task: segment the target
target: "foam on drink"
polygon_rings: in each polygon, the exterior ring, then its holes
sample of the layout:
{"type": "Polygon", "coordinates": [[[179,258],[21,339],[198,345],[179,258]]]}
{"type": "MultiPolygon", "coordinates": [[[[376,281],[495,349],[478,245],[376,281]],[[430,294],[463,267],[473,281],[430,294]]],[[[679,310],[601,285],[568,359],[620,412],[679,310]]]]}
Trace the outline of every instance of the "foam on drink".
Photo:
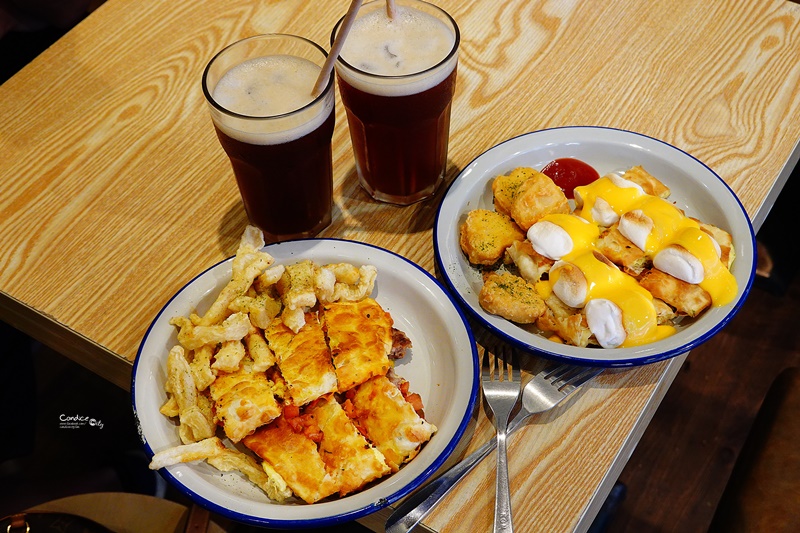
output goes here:
{"type": "Polygon", "coordinates": [[[280,144],[304,136],[319,127],[333,110],[333,99],[321,106],[317,115],[312,121],[304,117],[278,117],[302,108],[312,102],[311,91],[322,68],[312,62],[299,57],[284,55],[276,55],[250,59],[232,68],[224,74],[213,90],[213,98],[220,105],[231,112],[248,117],[274,117],[276,131],[268,132],[256,131],[263,129],[263,125],[252,124],[252,120],[227,121],[223,124],[217,121],[217,126],[230,137],[251,144],[280,144]],[[290,124],[297,121],[296,127],[290,124]]]}
{"type": "Polygon", "coordinates": [[[395,17],[389,20],[385,9],[377,9],[358,17],[351,28],[340,55],[342,60],[363,73],[346,68],[337,68],[337,72],[351,85],[365,92],[387,96],[400,96],[422,92],[440,83],[451,73],[457,62],[457,54],[453,53],[455,36],[451,28],[433,16],[418,10],[398,5],[395,17]],[[410,76],[406,83],[399,82],[396,78],[382,79],[376,76],[410,76]],[[438,69],[427,71],[447,58],[446,63],[438,69]],[[377,77],[366,76],[362,73],[372,74],[377,77]]]}

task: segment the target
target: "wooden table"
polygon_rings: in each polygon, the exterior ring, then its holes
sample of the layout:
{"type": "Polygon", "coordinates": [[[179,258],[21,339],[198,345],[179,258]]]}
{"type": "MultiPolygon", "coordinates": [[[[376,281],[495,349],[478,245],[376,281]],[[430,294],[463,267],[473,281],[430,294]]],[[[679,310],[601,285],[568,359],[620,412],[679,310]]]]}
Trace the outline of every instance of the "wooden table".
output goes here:
{"type": "MultiPolygon", "coordinates": [[[[349,2],[140,0],[110,0],[0,88],[0,318],[120,386],[129,387],[131,364],[147,326],[166,301],[194,275],[233,253],[246,220],[229,164],[215,137],[200,87],[201,72],[211,56],[229,42],[257,33],[280,32],[302,34],[327,47],[330,30],[349,2]]],[[[633,130],[667,141],[704,161],[734,189],[758,229],[800,154],[800,6],[782,1],[740,0],[611,1],[442,0],[437,2],[455,17],[462,32],[457,90],[452,120],[449,179],[481,152],[510,137],[542,128],[566,125],[600,125],[633,130]]],[[[511,468],[516,526],[521,531],[584,530],[591,522],[666,391],[683,358],[603,375],[569,404],[537,418],[511,439],[511,468]]],[[[321,234],[376,244],[398,252],[433,272],[432,226],[439,199],[403,208],[371,202],[357,183],[343,108],[338,103],[334,137],[335,221],[321,234]]],[[[473,531],[489,531],[493,496],[493,460],[483,463],[425,523],[437,531],[457,531],[467,522],[473,531]]],[[[482,413],[469,449],[487,440],[491,432],[482,413]]]]}

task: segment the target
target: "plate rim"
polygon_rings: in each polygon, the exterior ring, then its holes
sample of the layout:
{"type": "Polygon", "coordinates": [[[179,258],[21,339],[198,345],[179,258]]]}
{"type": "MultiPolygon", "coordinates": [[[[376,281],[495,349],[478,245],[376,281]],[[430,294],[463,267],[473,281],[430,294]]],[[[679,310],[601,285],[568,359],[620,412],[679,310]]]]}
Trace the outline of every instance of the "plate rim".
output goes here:
{"type": "MultiPolygon", "coordinates": [[[[433,227],[434,259],[448,290],[455,295],[459,303],[474,320],[497,336],[518,349],[556,361],[569,364],[610,368],[626,368],[645,365],[669,359],[685,353],[704,343],[719,332],[739,311],[744,304],[754,283],[757,258],[755,232],[750,219],[741,201],[729,185],[705,163],[689,153],[663,140],[642,133],[615,127],[570,125],[547,128],[526,132],[504,140],[485,150],[470,161],[447,186],[437,210],[433,227]],[[485,319],[464,297],[458,290],[448,273],[440,247],[440,221],[450,193],[460,181],[468,178],[470,173],[479,165],[481,159],[488,158],[492,152],[500,151],[510,143],[518,142],[522,139],[567,130],[578,131],[582,133],[604,131],[654,142],[689,158],[703,167],[718,180],[738,207],[737,214],[742,216],[748,230],[749,238],[741,237],[748,240],[753,251],[746,282],[739,295],[726,315],[707,331],[676,347],[663,351],[624,358],[612,359],[595,359],[588,357],[578,357],[562,354],[530,344],[509,334],[485,319]]],[[[636,347],[610,349],[614,351],[634,351],[636,347]]]]}
{"type": "MultiPolygon", "coordinates": [[[[408,495],[419,487],[446,463],[460,443],[470,423],[477,403],[479,382],[479,358],[475,339],[464,310],[440,281],[415,262],[397,253],[377,245],[341,238],[305,238],[267,244],[260,249],[268,252],[278,247],[292,245],[314,247],[315,243],[325,244],[342,243],[348,246],[364,247],[380,254],[385,254],[393,261],[398,260],[419,272],[437,287],[461,322],[468,339],[472,357],[472,385],[468,402],[454,433],[442,450],[428,466],[405,485],[392,493],[389,497],[381,498],[366,505],[337,514],[305,520],[277,519],[258,517],[227,508],[197,493],[185,485],[167,468],[158,469],[158,474],[166,478],[180,492],[194,502],[220,515],[238,522],[262,527],[300,529],[341,524],[373,513],[408,495]]],[[[139,438],[149,458],[155,454],[143,432],[136,401],[137,382],[140,378],[138,372],[142,352],[152,331],[157,325],[162,316],[174,301],[200,279],[227,263],[231,263],[235,256],[230,256],[208,267],[188,281],[166,301],[149,325],[139,345],[132,368],[130,397],[134,420],[139,438]]],[[[297,255],[301,258],[308,253],[307,249],[297,255]]]]}

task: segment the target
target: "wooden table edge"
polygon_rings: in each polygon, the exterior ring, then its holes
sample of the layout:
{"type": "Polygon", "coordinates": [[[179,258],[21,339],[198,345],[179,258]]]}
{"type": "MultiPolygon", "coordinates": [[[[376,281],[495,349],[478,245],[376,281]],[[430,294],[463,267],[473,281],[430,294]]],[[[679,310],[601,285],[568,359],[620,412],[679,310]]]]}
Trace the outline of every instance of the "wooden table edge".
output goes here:
{"type": "Polygon", "coordinates": [[[53,317],[43,313],[14,298],[5,292],[0,291],[0,316],[4,317],[7,324],[84,367],[95,374],[127,391],[131,387],[132,362],[70,328],[53,317]]]}

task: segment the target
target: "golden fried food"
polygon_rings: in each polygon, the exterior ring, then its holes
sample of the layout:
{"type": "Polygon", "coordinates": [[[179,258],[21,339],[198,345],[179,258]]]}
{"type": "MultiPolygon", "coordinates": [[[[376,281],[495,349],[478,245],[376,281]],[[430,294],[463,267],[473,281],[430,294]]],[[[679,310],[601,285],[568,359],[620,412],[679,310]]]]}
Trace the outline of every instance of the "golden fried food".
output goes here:
{"type": "Polygon", "coordinates": [[[307,415],[313,417],[322,434],[319,444],[319,451],[329,470],[337,477],[338,490],[339,496],[344,496],[361,488],[366,484],[391,472],[381,452],[371,444],[367,440],[358,430],[339,403],[332,399],[322,399],[307,411],[307,415]]]}
{"type": "Polygon", "coordinates": [[[641,274],[645,268],[649,266],[650,260],[645,253],[619,232],[617,223],[602,232],[599,237],[595,242],[596,249],[612,262],[618,266],[627,273],[635,277],[641,274]]]}
{"type": "Polygon", "coordinates": [[[401,465],[409,461],[418,454],[422,444],[428,441],[437,429],[418,414],[413,405],[406,400],[400,389],[385,376],[376,376],[357,387],[351,399],[357,423],[367,437],[383,455],[387,464],[394,473],[401,465]]]}
{"type": "Polygon", "coordinates": [[[318,449],[318,444],[303,432],[296,432],[282,416],[273,423],[258,430],[244,439],[243,443],[277,471],[295,495],[307,503],[314,503],[337,492],[339,488],[338,478],[329,471],[318,449]]]}
{"type": "Polygon", "coordinates": [[[713,225],[699,221],[698,222],[701,230],[712,236],[714,239],[720,246],[720,260],[729,270],[736,256],[734,247],[732,237],[729,233],[713,225]]]}
{"type": "Polygon", "coordinates": [[[694,317],[710,306],[712,302],[711,295],[698,285],[690,284],[676,278],[657,269],[649,269],[639,279],[640,285],[647,290],[656,298],[662,300],[675,309],[679,314],[694,317]]]}
{"type": "Polygon", "coordinates": [[[534,284],[542,279],[545,274],[548,273],[555,261],[544,256],[535,251],[528,240],[514,242],[506,251],[507,256],[516,266],[521,276],[527,281],[534,284]]]}
{"type": "Polygon", "coordinates": [[[521,185],[538,171],[528,167],[519,167],[508,173],[510,174],[497,176],[492,183],[492,187],[495,209],[499,212],[504,214],[510,217],[512,205],[521,185]]]}
{"type": "Polygon", "coordinates": [[[337,390],[337,378],[331,358],[331,352],[326,342],[326,338],[316,314],[308,313],[305,324],[296,334],[279,320],[273,321],[265,332],[265,338],[276,357],[278,366],[286,383],[289,397],[294,405],[302,406],[324,395],[337,390]]]}
{"type": "Polygon", "coordinates": [[[240,369],[231,373],[220,373],[209,388],[211,397],[214,401],[216,416],[226,435],[232,442],[238,442],[261,426],[268,423],[278,417],[281,413],[281,408],[276,399],[272,385],[263,372],[254,372],[252,359],[247,358],[242,361],[240,369]]]}
{"type": "Polygon", "coordinates": [[[481,265],[492,265],[502,258],[505,251],[510,245],[525,238],[523,231],[506,215],[493,211],[479,209],[469,212],[465,221],[460,227],[460,246],[472,264],[481,265]]]}
{"type": "Polygon", "coordinates": [[[422,398],[409,392],[405,381],[400,407],[377,397],[385,392],[377,389],[363,402],[374,402],[359,411],[365,419],[357,421],[352,399],[356,387],[373,378],[384,378],[412,342],[393,326],[392,316],[371,298],[378,270],[372,265],[355,266],[345,263],[318,266],[308,259],[288,266],[272,265],[272,258],[264,252],[261,231],[248,226],[232,263],[232,277],[206,313],[173,318],[170,323],[177,327],[178,342],[167,356],[166,399],[159,412],[178,421],[177,432],[182,444],[155,454],[150,467],[156,469],[180,462],[203,461],[222,471],[238,471],[275,501],[282,502],[294,495],[310,503],[338,493],[342,497],[395,470],[361,430],[376,416],[378,425],[394,424],[393,446],[400,450],[397,465],[412,458],[437,429],[422,419],[422,398]],[[262,459],[225,446],[215,433],[235,443],[243,442],[262,459]],[[398,422],[410,408],[412,430],[398,422]]]}
{"type": "Polygon", "coordinates": [[[631,168],[624,173],[622,177],[640,186],[645,193],[654,196],[662,198],[667,198],[671,194],[670,189],[659,180],[646,171],[643,167],[639,165],[631,168]]]}
{"type": "Polygon", "coordinates": [[[563,341],[575,346],[584,347],[588,346],[592,334],[588,327],[585,317],[581,312],[564,304],[554,294],[550,294],[545,300],[547,309],[536,321],[536,326],[544,332],[551,332],[555,334],[563,341]]]}
{"type": "Polygon", "coordinates": [[[537,172],[519,186],[511,206],[511,218],[526,232],[535,223],[548,214],[562,213],[566,214],[570,213],[570,205],[562,189],[555,184],[552,179],[544,174],[537,172]]]}
{"type": "Polygon", "coordinates": [[[537,292],[534,286],[522,278],[507,272],[492,272],[487,277],[479,294],[479,302],[482,308],[488,312],[505,318],[513,322],[521,324],[533,324],[546,311],[546,305],[537,292]]]}
{"type": "Polygon", "coordinates": [[[364,382],[374,376],[383,375],[393,366],[388,356],[392,350],[393,340],[392,330],[393,324],[392,317],[373,299],[367,298],[358,302],[335,302],[324,305],[321,314],[330,347],[330,351],[338,380],[338,391],[344,392],[364,382]]]}

